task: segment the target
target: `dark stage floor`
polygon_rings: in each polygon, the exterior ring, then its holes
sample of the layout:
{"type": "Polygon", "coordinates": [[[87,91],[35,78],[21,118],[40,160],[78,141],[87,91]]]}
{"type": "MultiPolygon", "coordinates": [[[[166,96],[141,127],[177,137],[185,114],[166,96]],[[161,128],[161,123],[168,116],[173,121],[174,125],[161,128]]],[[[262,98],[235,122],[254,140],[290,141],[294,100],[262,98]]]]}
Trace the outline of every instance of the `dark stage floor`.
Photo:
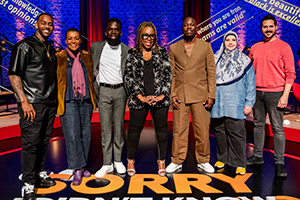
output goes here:
{"type": "MultiPolygon", "coordinates": [[[[48,200],[55,199],[64,200],[68,199],[77,200],[84,200],[88,199],[95,200],[111,199],[116,200],[122,199],[149,200],[155,199],[168,200],[174,199],[179,200],[187,199],[192,200],[216,200],[214,199],[223,200],[240,199],[245,200],[251,199],[256,200],[266,199],[271,200],[296,199],[300,198],[300,158],[294,154],[289,154],[286,158],[286,163],[288,174],[286,179],[275,178],[273,154],[267,146],[264,152],[265,163],[261,166],[247,167],[247,174],[243,176],[235,176],[235,170],[227,166],[224,171],[209,175],[199,173],[196,167],[195,155],[193,151],[194,147],[194,138],[190,135],[190,142],[188,154],[181,173],[160,177],[157,174],[156,151],[156,146],[153,126],[151,121],[147,121],[140,140],[139,148],[136,160],[136,166],[137,174],[131,178],[126,175],[121,176],[116,174],[112,174],[105,179],[95,179],[91,177],[84,188],[84,183],[79,187],[75,187],[71,186],[70,181],[61,180],[57,175],[53,175],[61,187],[39,190],[44,195],[39,195],[39,200],[48,200]]],[[[8,153],[0,154],[0,200],[21,199],[20,189],[23,183],[17,178],[21,173],[21,163],[20,138],[14,138],[8,140],[0,141],[0,153],[5,151],[8,153]],[[11,150],[10,154],[7,150],[11,150]]],[[[61,133],[61,128],[54,129],[52,141],[49,145],[46,167],[55,174],[58,174],[67,168],[66,156],[64,139],[61,133]]],[[[88,167],[93,174],[102,166],[102,155],[100,133],[100,124],[94,123],[92,126],[92,142],[88,167]]],[[[216,159],[216,154],[215,139],[211,135],[211,164],[215,163],[216,159]]],[[[172,123],[169,123],[169,143],[167,164],[170,164],[170,158],[172,135],[172,123]]],[[[287,148],[291,152],[298,152],[300,148],[300,144],[296,143],[287,143],[287,148]]],[[[252,152],[252,147],[248,144],[247,151],[249,157],[252,152]]],[[[126,150],[124,150],[122,160],[126,165],[126,150]]],[[[126,134],[128,127],[128,121],[125,125],[126,134]]]]}

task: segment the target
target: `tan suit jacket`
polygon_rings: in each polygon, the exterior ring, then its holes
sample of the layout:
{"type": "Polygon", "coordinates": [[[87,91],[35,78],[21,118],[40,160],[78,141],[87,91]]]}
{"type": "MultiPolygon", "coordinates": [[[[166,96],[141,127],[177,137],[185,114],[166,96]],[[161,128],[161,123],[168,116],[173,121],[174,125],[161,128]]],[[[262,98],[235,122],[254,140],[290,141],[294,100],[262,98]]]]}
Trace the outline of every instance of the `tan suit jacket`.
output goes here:
{"type": "Polygon", "coordinates": [[[203,102],[208,98],[215,99],[216,91],[216,69],[214,55],[210,44],[199,39],[196,39],[195,43],[192,50],[190,57],[186,53],[183,39],[170,46],[169,55],[171,63],[172,71],[172,76],[171,97],[177,96],[181,102],[188,104],[192,103],[203,102]]]}

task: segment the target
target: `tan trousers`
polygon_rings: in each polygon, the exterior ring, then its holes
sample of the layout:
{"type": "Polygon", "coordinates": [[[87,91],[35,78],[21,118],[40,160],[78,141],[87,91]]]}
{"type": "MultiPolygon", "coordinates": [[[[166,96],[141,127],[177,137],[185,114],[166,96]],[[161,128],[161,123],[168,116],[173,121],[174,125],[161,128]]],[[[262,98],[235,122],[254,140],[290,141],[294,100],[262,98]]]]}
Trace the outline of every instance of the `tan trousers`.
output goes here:
{"type": "Polygon", "coordinates": [[[210,116],[210,112],[205,109],[202,102],[198,103],[186,104],[183,103],[179,104],[179,108],[173,110],[173,131],[172,154],[172,159],[171,157],[172,162],[176,164],[180,164],[185,161],[188,149],[189,137],[189,129],[190,113],[192,113],[193,125],[194,134],[195,138],[195,154],[197,163],[205,163],[209,162],[210,158],[210,147],[209,134],[210,116]]]}

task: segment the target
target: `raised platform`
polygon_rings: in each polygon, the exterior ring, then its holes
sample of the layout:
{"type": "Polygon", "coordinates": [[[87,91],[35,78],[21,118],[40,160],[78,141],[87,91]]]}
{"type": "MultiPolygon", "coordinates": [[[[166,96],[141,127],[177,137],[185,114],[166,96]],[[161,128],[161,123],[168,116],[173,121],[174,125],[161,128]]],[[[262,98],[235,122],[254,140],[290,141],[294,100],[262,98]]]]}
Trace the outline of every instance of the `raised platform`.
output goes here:
{"type": "MultiPolygon", "coordinates": [[[[182,173],[168,174],[164,177],[157,176],[157,158],[156,139],[153,126],[151,121],[146,121],[140,140],[135,163],[137,174],[133,177],[113,173],[101,178],[95,178],[94,175],[89,178],[83,178],[83,183],[79,186],[73,186],[69,179],[72,172],[68,171],[65,143],[61,128],[54,128],[47,152],[46,168],[55,174],[50,175],[57,181],[57,186],[49,188],[38,188],[39,199],[85,199],[94,200],[98,199],[105,200],[112,199],[119,200],[123,199],[148,200],[173,200],[177,199],[188,200],[204,200],[255,199],[259,200],[268,199],[286,199],[297,200],[300,195],[299,186],[299,181],[300,173],[299,168],[300,158],[296,156],[287,155],[285,160],[288,173],[287,179],[280,179],[275,176],[274,162],[272,150],[268,147],[264,148],[264,165],[247,167],[247,174],[243,176],[239,175],[235,176],[235,169],[227,165],[224,170],[220,170],[213,174],[206,174],[197,170],[197,164],[194,151],[195,141],[191,125],[190,124],[189,146],[186,160],[183,164],[182,173]],[[111,190],[105,190],[108,188],[114,188],[111,190]],[[116,184],[120,187],[115,188],[116,184]]],[[[0,194],[1,199],[7,199],[22,200],[20,191],[22,183],[18,178],[21,173],[21,141],[20,137],[16,137],[9,139],[0,141],[0,194]],[[4,148],[10,149],[9,151],[1,152],[4,148]]],[[[99,123],[92,123],[92,137],[88,162],[87,167],[92,174],[95,174],[103,164],[101,141],[101,127],[99,123]]],[[[168,123],[168,144],[166,160],[167,165],[171,162],[172,126],[172,122],[168,123]]],[[[211,150],[210,159],[210,163],[213,164],[217,161],[215,138],[211,134],[210,141],[211,150]]],[[[127,162],[126,147],[126,140],[121,160],[126,166],[127,162]]],[[[253,151],[252,145],[248,144],[246,149],[248,157],[252,155],[253,151]]],[[[126,139],[129,122],[125,121],[124,127],[126,139]]],[[[293,142],[295,151],[298,151],[300,144],[293,142]]],[[[287,142],[287,147],[291,146],[290,142],[287,142]]],[[[270,138],[266,137],[267,144],[270,138]]],[[[97,118],[97,112],[93,116],[97,118]]]]}
{"type": "Polygon", "coordinates": [[[2,101],[3,97],[5,102],[6,108],[5,112],[6,110],[6,112],[10,112],[9,107],[9,102],[10,104],[9,97],[11,96],[15,93],[14,92],[2,91],[0,91],[0,98],[2,101]]]}
{"type": "MultiPolygon", "coordinates": [[[[8,116],[4,115],[6,114],[3,110],[5,109],[2,105],[0,108],[0,113],[2,109],[0,116],[0,140],[8,139],[15,137],[20,137],[20,130],[18,125],[19,119],[18,114],[8,116]]],[[[290,113],[284,116],[284,120],[289,120],[290,125],[284,125],[285,134],[288,141],[300,143],[300,113],[290,113]]],[[[246,130],[251,133],[253,130],[253,118],[251,115],[247,118],[246,125],[246,130]]],[[[266,128],[266,136],[273,136],[269,120],[267,117],[266,128]]],[[[92,123],[100,123],[99,115],[97,111],[94,111],[92,118],[92,123]]],[[[59,117],[56,117],[54,125],[54,128],[58,128],[61,126],[59,117]]],[[[125,121],[129,121],[130,115],[127,107],[125,114],[125,121]]],[[[13,104],[8,106],[11,111],[17,111],[16,104],[13,104]]],[[[173,121],[172,114],[172,110],[169,111],[168,121],[173,121]]],[[[151,120],[150,112],[147,117],[147,120],[151,120]]]]}

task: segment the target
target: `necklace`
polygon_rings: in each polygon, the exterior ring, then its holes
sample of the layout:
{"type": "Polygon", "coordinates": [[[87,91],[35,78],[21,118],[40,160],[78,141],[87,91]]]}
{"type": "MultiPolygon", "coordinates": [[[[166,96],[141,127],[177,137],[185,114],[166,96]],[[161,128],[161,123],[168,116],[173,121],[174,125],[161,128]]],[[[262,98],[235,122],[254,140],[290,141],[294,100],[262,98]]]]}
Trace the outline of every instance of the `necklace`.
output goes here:
{"type": "Polygon", "coordinates": [[[42,40],[38,37],[37,37],[41,42],[46,50],[47,56],[49,59],[50,57],[49,49],[50,49],[49,44],[46,46],[42,40]]]}
{"type": "Polygon", "coordinates": [[[46,50],[47,56],[49,59],[50,57],[49,48],[49,43],[47,46],[48,46],[47,48],[46,45],[45,46],[44,42],[42,42],[46,50]]]}

